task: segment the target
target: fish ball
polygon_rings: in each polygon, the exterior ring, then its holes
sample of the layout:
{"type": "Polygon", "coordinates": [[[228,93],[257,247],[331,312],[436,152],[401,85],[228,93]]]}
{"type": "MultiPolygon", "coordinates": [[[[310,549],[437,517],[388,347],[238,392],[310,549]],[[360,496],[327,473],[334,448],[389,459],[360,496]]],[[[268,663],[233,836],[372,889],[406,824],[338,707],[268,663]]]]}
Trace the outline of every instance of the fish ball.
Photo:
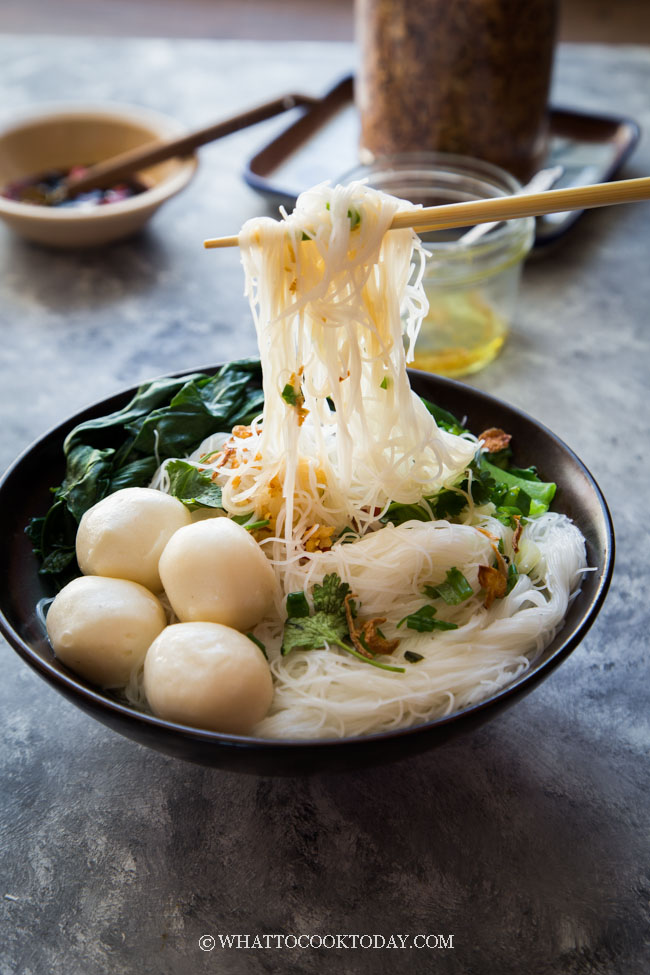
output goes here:
{"type": "Polygon", "coordinates": [[[162,583],[174,611],[182,622],[197,621],[219,623],[241,630],[246,630],[257,624],[272,607],[276,586],[275,576],[271,565],[258,544],[243,527],[225,516],[215,519],[198,522],[181,529],[170,539],[160,559],[159,568],[162,583]]]}
{"type": "Polygon", "coordinates": [[[144,668],[144,690],[153,713],[164,719],[223,733],[246,734],[267,714],[273,695],[272,679],[268,665],[260,649],[246,636],[230,627],[208,622],[190,622],[170,625],[156,638],[147,652],[144,668]]]}
{"type": "Polygon", "coordinates": [[[83,514],[76,537],[76,553],[81,571],[85,574],[127,579],[142,584],[155,593],[162,589],[158,568],[159,559],[166,544],[177,530],[191,523],[190,513],[179,500],[160,491],[148,488],[126,488],[107,496],[83,514]]]}
{"type": "Polygon", "coordinates": [[[166,625],[167,619],[162,604],[148,589],[135,582],[98,576],[84,576],[75,579],[60,591],[49,608],[46,619],[46,628],[55,654],[65,665],[93,683],[105,688],[125,686],[134,670],[141,666],[150,645],[166,625]]]}

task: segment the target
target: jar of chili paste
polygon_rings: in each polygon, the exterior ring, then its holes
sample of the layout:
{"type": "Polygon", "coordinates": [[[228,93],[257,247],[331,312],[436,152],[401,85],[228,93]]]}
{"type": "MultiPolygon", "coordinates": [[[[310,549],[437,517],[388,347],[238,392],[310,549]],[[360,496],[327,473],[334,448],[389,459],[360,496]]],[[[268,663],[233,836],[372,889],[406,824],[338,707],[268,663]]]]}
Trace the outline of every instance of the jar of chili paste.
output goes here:
{"type": "Polygon", "coordinates": [[[547,105],[556,30],[557,0],[356,0],[356,27],[360,55],[356,98],[361,118],[361,161],[368,164],[374,157],[407,152],[436,150],[467,155],[494,163],[525,182],[542,163],[546,149],[548,126],[547,105]]]}

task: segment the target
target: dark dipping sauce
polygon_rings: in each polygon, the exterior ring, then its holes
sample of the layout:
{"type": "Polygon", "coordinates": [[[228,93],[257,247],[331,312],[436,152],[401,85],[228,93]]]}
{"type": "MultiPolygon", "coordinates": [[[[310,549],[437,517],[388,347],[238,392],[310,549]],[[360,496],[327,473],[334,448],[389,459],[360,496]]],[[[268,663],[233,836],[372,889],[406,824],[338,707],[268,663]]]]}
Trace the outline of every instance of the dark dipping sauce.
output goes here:
{"type": "Polygon", "coordinates": [[[87,209],[123,201],[141,193],[150,188],[145,182],[136,177],[123,180],[108,188],[99,188],[86,190],[63,200],[57,199],[57,191],[68,178],[80,178],[87,172],[88,166],[75,166],[68,170],[54,169],[41,174],[7,184],[0,193],[3,197],[16,202],[51,207],[73,209],[87,209]]]}

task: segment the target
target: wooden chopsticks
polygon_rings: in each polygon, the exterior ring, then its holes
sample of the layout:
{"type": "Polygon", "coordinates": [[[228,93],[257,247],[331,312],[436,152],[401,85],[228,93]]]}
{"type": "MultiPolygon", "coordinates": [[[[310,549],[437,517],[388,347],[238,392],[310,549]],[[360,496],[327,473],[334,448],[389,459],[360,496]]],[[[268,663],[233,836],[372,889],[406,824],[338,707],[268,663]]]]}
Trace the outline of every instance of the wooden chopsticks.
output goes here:
{"type": "MultiPolygon", "coordinates": [[[[613,182],[551,190],[544,192],[487,199],[402,211],[395,216],[390,229],[412,228],[420,232],[455,228],[495,221],[502,221],[551,213],[585,209],[631,202],[637,202],[650,199],[650,176],[613,182]]],[[[229,236],[204,240],[204,248],[216,248],[238,246],[239,240],[237,236],[229,236]]]]}
{"type": "Polygon", "coordinates": [[[111,181],[122,179],[148,167],[170,158],[187,156],[199,147],[296,107],[314,105],[315,98],[297,93],[290,93],[259,105],[216,123],[165,141],[156,140],[120,154],[90,167],[82,176],[68,178],[57,191],[59,201],[94,188],[109,185],[111,181]]]}

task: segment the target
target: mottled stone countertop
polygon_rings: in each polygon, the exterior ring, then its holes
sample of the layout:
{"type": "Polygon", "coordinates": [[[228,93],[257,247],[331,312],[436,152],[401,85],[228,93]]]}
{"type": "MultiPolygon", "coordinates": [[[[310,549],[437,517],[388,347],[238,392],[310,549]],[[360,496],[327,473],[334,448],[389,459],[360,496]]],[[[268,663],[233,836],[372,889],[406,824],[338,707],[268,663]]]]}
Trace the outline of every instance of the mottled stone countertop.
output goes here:
{"type": "MultiPolygon", "coordinates": [[[[0,897],[0,975],[86,975],[102,973],[422,972],[489,975],[640,975],[650,970],[648,763],[648,531],[642,504],[647,503],[650,207],[641,205],[590,212],[550,253],[527,264],[515,330],[499,360],[476,377],[474,383],[533,414],[561,436],[591,469],[610,503],[617,533],[618,560],[612,588],[601,615],[579,649],[534,693],[478,731],[419,758],[364,772],[297,779],[256,778],[202,768],[155,754],[96,723],[51,690],[2,643],[0,760],[3,858],[0,897]],[[199,950],[200,935],[234,934],[453,934],[453,946],[410,951],[340,947],[199,950]]],[[[3,469],[34,437],[90,402],[156,374],[195,367],[255,351],[254,335],[236,251],[207,254],[200,245],[204,236],[232,232],[267,205],[241,181],[242,162],[284,123],[275,121],[201,150],[201,171],[191,187],[161,210],[144,236],[102,251],[64,254],[25,244],[0,225],[0,457],[3,469]]],[[[282,45],[207,41],[105,40],[0,37],[0,122],[41,100],[136,101],[198,125],[283,91],[320,92],[354,64],[354,48],[341,44],[282,45]]],[[[650,48],[585,47],[562,48],[556,74],[556,101],[577,107],[630,115],[650,132],[650,48]]],[[[650,173],[650,140],[645,135],[623,174],[630,176],[650,173]]]]}

